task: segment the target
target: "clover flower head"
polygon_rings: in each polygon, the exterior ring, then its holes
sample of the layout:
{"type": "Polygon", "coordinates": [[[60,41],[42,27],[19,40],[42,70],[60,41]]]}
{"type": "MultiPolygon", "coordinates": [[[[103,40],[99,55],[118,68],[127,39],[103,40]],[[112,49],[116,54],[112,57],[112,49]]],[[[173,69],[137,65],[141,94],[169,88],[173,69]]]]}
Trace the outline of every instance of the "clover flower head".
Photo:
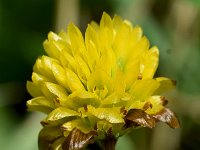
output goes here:
{"type": "Polygon", "coordinates": [[[44,41],[44,48],[47,54],[38,58],[33,68],[32,81],[27,81],[27,88],[29,92],[34,98],[26,102],[29,110],[40,111],[46,113],[47,117],[41,121],[43,128],[40,133],[39,138],[39,146],[41,150],[50,148],[53,149],[80,149],[97,140],[104,140],[108,137],[112,137],[116,138],[137,127],[146,127],[153,128],[157,121],[166,122],[171,128],[178,128],[179,124],[173,112],[169,109],[165,107],[167,101],[165,97],[160,95],[166,91],[171,89],[175,86],[175,82],[167,78],[163,77],[153,78],[158,65],[159,57],[159,52],[156,46],[150,48],[149,40],[143,35],[141,27],[132,25],[129,21],[121,19],[117,14],[112,18],[104,12],[100,22],[100,25],[92,21],[87,27],[84,38],[78,28],[73,23],[69,24],[66,31],[62,31],[58,34],[51,32],[48,35],[48,39],[44,41]]]}

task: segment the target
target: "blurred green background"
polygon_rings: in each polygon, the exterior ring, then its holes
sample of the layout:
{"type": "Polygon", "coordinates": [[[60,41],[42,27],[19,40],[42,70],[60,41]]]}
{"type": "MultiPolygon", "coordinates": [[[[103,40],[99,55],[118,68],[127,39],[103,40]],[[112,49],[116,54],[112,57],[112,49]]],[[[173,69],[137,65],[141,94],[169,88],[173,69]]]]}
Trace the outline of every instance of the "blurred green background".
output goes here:
{"type": "Polygon", "coordinates": [[[51,0],[22,0],[16,1],[0,0],[0,150],[37,150],[37,136],[41,126],[39,122],[45,115],[35,112],[26,112],[26,102],[30,97],[26,90],[26,81],[31,79],[32,67],[37,57],[44,54],[42,44],[50,30],[57,32],[66,27],[69,22],[74,22],[84,32],[87,25],[91,20],[99,21],[103,11],[105,11],[111,15],[117,14],[126,19],[130,20],[133,24],[142,26],[144,33],[149,39],[152,45],[157,45],[160,50],[160,62],[157,76],[167,76],[177,81],[177,88],[166,95],[169,100],[169,106],[173,111],[177,113],[181,123],[181,129],[174,130],[163,124],[159,123],[155,129],[139,129],[119,139],[117,146],[117,150],[181,150],[196,150],[200,149],[200,0],[59,0],[55,1],[51,0]]]}

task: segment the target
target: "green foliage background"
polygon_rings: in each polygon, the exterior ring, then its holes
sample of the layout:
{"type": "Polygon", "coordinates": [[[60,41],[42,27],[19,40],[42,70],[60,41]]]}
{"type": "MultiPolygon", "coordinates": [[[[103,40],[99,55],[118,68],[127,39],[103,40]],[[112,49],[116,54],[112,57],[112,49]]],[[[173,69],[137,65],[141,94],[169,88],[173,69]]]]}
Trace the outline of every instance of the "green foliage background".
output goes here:
{"type": "MultiPolygon", "coordinates": [[[[157,76],[167,76],[177,81],[177,89],[171,92],[167,96],[171,100],[169,103],[170,107],[177,113],[181,123],[181,129],[173,130],[162,124],[158,125],[155,129],[151,130],[147,129],[138,129],[120,139],[117,146],[118,150],[124,149],[129,150],[135,149],[140,150],[154,150],[158,149],[167,150],[194,150],[200,148],[200,120],[200,60],[200,0],[103,0],[77,0],[79,5],[77,10],[79,15],[79,22],[78,26],[84,31],[89,21],[94,20],[99,21],[103,11],[105,11],[111,15],[117,14],[128,20],[132,21],[134,25],[139,24],[143,29],[145,34],[150,40],[152,45],[157,45],[160,50],[160,62],[157,76]]],[[[31,79],[32,67],[37,57],[43,54],[42,42],[46,39],[47,33],[51,30],[55,31],[55,25],[57,6],[58,1],[48,0],[29,0],[31,1],[22,0],[16,1],[0,0],[0,149],[5,150],[37,150],[37,136],[41,127],[39,122],[44,116],[40,113],[31,113],[26,111],[26,100],[31,97],[26,91],[26,81],[31,79]]],[[[66,8],[71,6],[71,0],[67,0],[69,5],[66,8]]]]}

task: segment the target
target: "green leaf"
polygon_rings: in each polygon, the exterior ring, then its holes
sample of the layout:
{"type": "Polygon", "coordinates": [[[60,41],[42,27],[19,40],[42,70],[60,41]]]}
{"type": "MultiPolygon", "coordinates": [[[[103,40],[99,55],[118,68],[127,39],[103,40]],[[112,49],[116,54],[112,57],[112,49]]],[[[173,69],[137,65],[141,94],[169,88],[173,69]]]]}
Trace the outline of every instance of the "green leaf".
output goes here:
{"type": "Polygon", "coordinates": [[[63,145],[63,150],[80,150],[82,149],[89,144],[95,143],[94,142],[94,136],[98,134],[94,131],[92,131],[87,134],[86,134],[75,128],[73,131],[71,131],[63,145]]]}

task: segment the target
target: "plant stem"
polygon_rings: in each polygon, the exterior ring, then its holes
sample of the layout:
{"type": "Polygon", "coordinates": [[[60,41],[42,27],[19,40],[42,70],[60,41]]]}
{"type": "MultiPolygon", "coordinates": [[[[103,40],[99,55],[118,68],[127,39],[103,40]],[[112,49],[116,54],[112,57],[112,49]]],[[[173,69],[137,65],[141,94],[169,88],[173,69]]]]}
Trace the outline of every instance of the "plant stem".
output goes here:
{"type": "Polygon", "coordinates": [[[115,150],[116,142],[117,144],[117,139],[113,136],[107,136],[107,137],[103,142],[104,146],[103,144],[104,148],[104,150],[115,150]]]}

